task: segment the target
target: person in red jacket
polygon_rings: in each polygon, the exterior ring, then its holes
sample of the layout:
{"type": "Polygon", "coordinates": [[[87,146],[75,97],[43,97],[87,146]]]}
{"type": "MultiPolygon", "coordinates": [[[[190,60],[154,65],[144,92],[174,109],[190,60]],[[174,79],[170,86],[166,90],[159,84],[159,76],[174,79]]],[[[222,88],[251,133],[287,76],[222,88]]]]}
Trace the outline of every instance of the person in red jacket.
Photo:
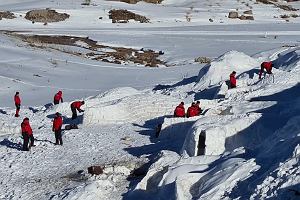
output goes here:
{"type": "Polygon", "coordinates": [[[187,112],[187,118],[195,116],[197,116],[197,108],[196,110],[195,106],[196,105],[194,101],[188,109],[187,112]]]}
{"type": "Polygon", "coordinates": [[[264,71],[265,70],[266,70],[267,74],[272,74],[272,69],[274,66],[274,64],[270,61],[268,62],[264,62],[261,64],[261,68],[259,74],[259,79],[261,79],[262,74],[264,71]]]}
{"type": "Polygon", "coordinates": [[[61,133],[62,123],[63,125],[63,120],[60,114],[60,113],[57,112],[55,115],[55,117],[53,121],[53,125],[52,130],[55,134],[55,137],[56,141],[55,145],[63,145],[62,137],[61,133]]]}
{"type": "Polygon", "coordinates": [[[72,103],[71,106],[72,116],[72,120],[77,118],[77,109],[78,111],[79,112],[83,112],[85,111],[80,108],[80,107],[86,103],[83,101],[76,101],[72,103]]]}
{"type": "Polygon", "coordinates": [[[16,108],[15,117],[19,117],[19,113],[21,104],[21,100],[19,95],[19,91],[18,93],[17,91],[14,97],[14,100],[16,108]]]}
{"type": "Polygon", "coordinates": [[[236,88],[236,76],[235,78],[236,73],[234,70],[230,75],[230,84],[229,88],[236,88]]]}
{"type": "Polygon", "coordinates": [[[185,113],[184,102],[181,102],[175,109],[174,113],[174,117],[185,117],[185,113]]]}
{"type": "Polygon", "coordinates": [[[59,103],[61,100],[61,103],[63,103],[62,92],[63,91],[59,91],[55,94],[54,99],[54,105],[60,104],[59,103]]]}
{"type": "Polygon", "coordinates": [[[200,107],[200,101],[197,101],[194,107],[195,107],[196,111],[196,115],[200,115],[202,112],[201,108],[200,107]]]}
{"type": "Polygon", "coordinates": [[[34,146],[34,140],[33,133],[31,127],[29,123],[29,119],[27,118],[28,117],[24,118],[22,123],[21,124],[21,130],[23,138],[23,151],[29,151],[29,148],[33,146],[34,146]],[[30,138],[30,144],[28,147],[29,140],[30,138]]]}

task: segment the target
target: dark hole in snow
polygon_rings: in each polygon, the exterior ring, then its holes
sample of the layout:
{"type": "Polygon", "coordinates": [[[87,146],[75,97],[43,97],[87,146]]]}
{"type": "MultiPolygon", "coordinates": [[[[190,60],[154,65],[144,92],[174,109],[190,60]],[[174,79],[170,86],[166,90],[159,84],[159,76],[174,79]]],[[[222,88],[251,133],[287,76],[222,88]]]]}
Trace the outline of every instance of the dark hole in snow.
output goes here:
{"type": "Polygon", "coordinates": [[[201,131],[200,136],[199,134],[198,147],[197,156],[201,155],[205,155],[205,150],[206,144],[205,146],[206,135],[206,131],[202,130],[204,131],[201,131]]]}

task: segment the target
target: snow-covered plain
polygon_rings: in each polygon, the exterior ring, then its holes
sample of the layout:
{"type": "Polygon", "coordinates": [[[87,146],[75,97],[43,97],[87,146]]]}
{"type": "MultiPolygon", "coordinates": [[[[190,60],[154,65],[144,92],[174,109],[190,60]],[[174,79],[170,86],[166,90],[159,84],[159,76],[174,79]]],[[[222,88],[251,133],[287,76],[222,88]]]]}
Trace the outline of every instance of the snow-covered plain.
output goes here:
{"type": "MultiPolygon", "coordinates": [[[[114,1],[92,0],[90,6],[83,6],[80,0],[13,0],[0,2],[0,11],[12,11],[17,18],[0,20],[0,168],[0,199],[187,199],[298,199],[300,189],[300,168],[299,164],[300,148],[300,47],[299,18],[282,19],[280,15],[299,14],[299,11],[285,11],[276,7],[251,1],[238,1],[234,0],[218,1],[166,0],[160,5],[143,3],[130,4],[114,1]],[[166,52],[161,57],[170,67],[149,68],[133,64],[112,64],[88,59],[48,48],[35,48],[6,32],[15,31],[19,34],[63,35],[88,37],[108,46],[151,49],[166,52]],[[64,146],[55,146],[51,128],[54,112],[63,113],[65,124],[71,123],[69,103],[76,99],[85,99],[84,112],[77,121],[80,129],[63,132],[64,146]],[[46,24],[28,21],[24,17],[28,10],[49,8],[70,14],[70,18],[64,21],[46,24]],[[132,21],[124,24],[112,23],[108,16],[108,11],[116,8],[127,9],[148,17],[151,23],[140,23],[132,21]],[[183,119],[172,118],[174,108],[182,100],[187,107],[193,100],[200,100],[202,108],[207,111],[205,115],[193,118],[183,119]],[[26,152],[21,152],[20,123],[25,116],[30,118],[37,146],[26,152]],[[258,80],[258,71],[261,61],[273,60],[275,64],[274,76],[258,80]],[[251,8],[255,21],[248,21],[227,18],[228,12],[236,10],[241,14],[251,8]],[[18,90],[22,99],[21,118],[14,118],[13,95],[18,90]],[[236,89],[228,90],[225,83],[232,70],[237,71],[238,85],[236,89]],[[206,137],[206,154],[197,156],[199,137],[204,130],[206,137]],[[104,173],[98,176],[87,175],[87,168],[93,165],[105,166],[104,173]],[[62,89],[65,102],[57,106],[51,106],[53,95],[62,89]],[[212,63],[207,65],[193,62],[199,55],[212,58],[212,63]],[[162,122],[162,128],[159,138],[155,138],[155,127],[162,122]],[[140,171],[135,177],[130,173],[140,171]]],[[[288,3],[296,8],[300,8],[299,2],[288,3]]]]}

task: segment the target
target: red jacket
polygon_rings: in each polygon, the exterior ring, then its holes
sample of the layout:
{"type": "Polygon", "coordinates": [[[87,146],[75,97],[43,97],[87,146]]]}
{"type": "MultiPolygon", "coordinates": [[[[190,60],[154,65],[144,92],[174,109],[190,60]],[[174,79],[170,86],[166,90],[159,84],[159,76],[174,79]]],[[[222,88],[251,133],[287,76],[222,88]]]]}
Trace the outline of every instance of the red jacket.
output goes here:
{"type": "Polygon", "coordinates": [[[82,106],[81,101],[76,101],[72,103],[71,106],[72,107],[78,109],[76,110],[81,110],[80,107],[82,106]]]}
{"type": "Polygon", "coordinates": [[[57,116],[54,118],[53,125],[52,131],[53,129],[53,131],[57,131],[61,129],[63,122],[62,117],[61,116],[57,116]]]}
{"type": "Polygon", "coordinates": [[[20,105],[21,103],[21,101],[19,95],[15,95],[14,98],[14,100],[15,104],[20,105]]]}
{"type": "Polygon", "coordinates": [[[231,72],[230,77],[230,88],[235,88],[236,86],[236,79],[235,74],[232,74],[231,72]]]}
{"type": "Polygon", "coordinates": [[[196,107],[195,109],[195,106],[190,106],[187,111],[187,117],[191,117],[196,116],[198,115],[198,111],[196,107]]]}
{"type": "Polygon", "coordinates": [[[202,111],[199,105],[196,104],[194,107],[196,111],[196,115],[200,115],[202,111]]]}
{"type": "Polygon", "coordinates": [[[21,122],[21,127],[22,133],[24,133],[30,136],[31,134],[32,136],[32,131],[31,127],[29,123],[29,120],[23,120],[22,124],[21,122]]]}
{"type": "Polygon", "coordinates": [[[56,93],[54,97],[54,101],[62,101],[62,92],[60,91],[57,93],[56,93]]]}
{"type": "Polygon", "coordinates": [[[185,117],[185,110],[184,105],[180,104],[175,108],[174,115],[174,117],[185,117]]]}
{"type": "Polygon", "coordinates": [[[260,79],[263,72],[265,68],[268,74],[272,74],[271,70],[272,72],[272,66],[273,66],[272,62],[263,62],[261,65],[261,69],[259,73],[259,77],[260,79]]]}

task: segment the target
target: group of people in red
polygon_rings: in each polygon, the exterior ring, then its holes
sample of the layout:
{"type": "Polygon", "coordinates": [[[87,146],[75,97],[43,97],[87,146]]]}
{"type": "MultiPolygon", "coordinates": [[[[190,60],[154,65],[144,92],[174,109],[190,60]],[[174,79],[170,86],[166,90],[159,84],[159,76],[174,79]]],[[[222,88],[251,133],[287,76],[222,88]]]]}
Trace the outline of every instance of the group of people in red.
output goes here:
{"type": "MultiPolygon", "coordinates": [[[[29,118],[25,117],[22,122],[21,125],[21,131],[23,139],[23,150],[28,152],[30,147],[35,146],[34,141],[33,132],[29,122],[29,118]],[[30,145],[29,143],[30,140],[30,145]]],[[[54,145],[63,145],[62,136],[62,131],[63,119],[60,113],[56,111],[52,126],[52,131],[54,132],[56,141],[54,145]]],[[[77,118],[77,111],[80,112],[85,112],[80,107],[86,103],[83,101],[76,101],[71,103],[70,108],[71,106],[72,116],[72,120],[73,120],[77,118]]],[[[21,115],[19,115],[21,104],[21,100],[19,92],[15,92],[14,100],[16,108],[15,117],[19,117],[21,115]]],[[[63,102],[62,93],[62,91],[59,91],[55,94],[53,102],[55,106],[56,105],[63,102]]]]}
{"type": "MultiPolygon", "coordinates": [[[[272,69],[274,66],[274,64],[270,61],[268,62],[264,62],[261,64],[261,68],[259,72],[259,79],[261,79],[263,73],[272,74],[272,69]]],[[[229,89],[234,88],[236,88],[237,84],[237,81],[235,75],[236,77],[236,72],[234,71],[230,74],[229,81],[229,89]]]]}
{"type": "Polygon", "coordinates": [[[181,102],[175,109],[174,113],[174,117],[185,117],[189,118],[190,117],[199,116],[202,112],[201,108],[200,107],[200,101],[195,102],[197,103],[193,102],[192,102],[191,106],[187,109],[187,113],[186,111],[185,113],[184,102],[181,102]]]}

